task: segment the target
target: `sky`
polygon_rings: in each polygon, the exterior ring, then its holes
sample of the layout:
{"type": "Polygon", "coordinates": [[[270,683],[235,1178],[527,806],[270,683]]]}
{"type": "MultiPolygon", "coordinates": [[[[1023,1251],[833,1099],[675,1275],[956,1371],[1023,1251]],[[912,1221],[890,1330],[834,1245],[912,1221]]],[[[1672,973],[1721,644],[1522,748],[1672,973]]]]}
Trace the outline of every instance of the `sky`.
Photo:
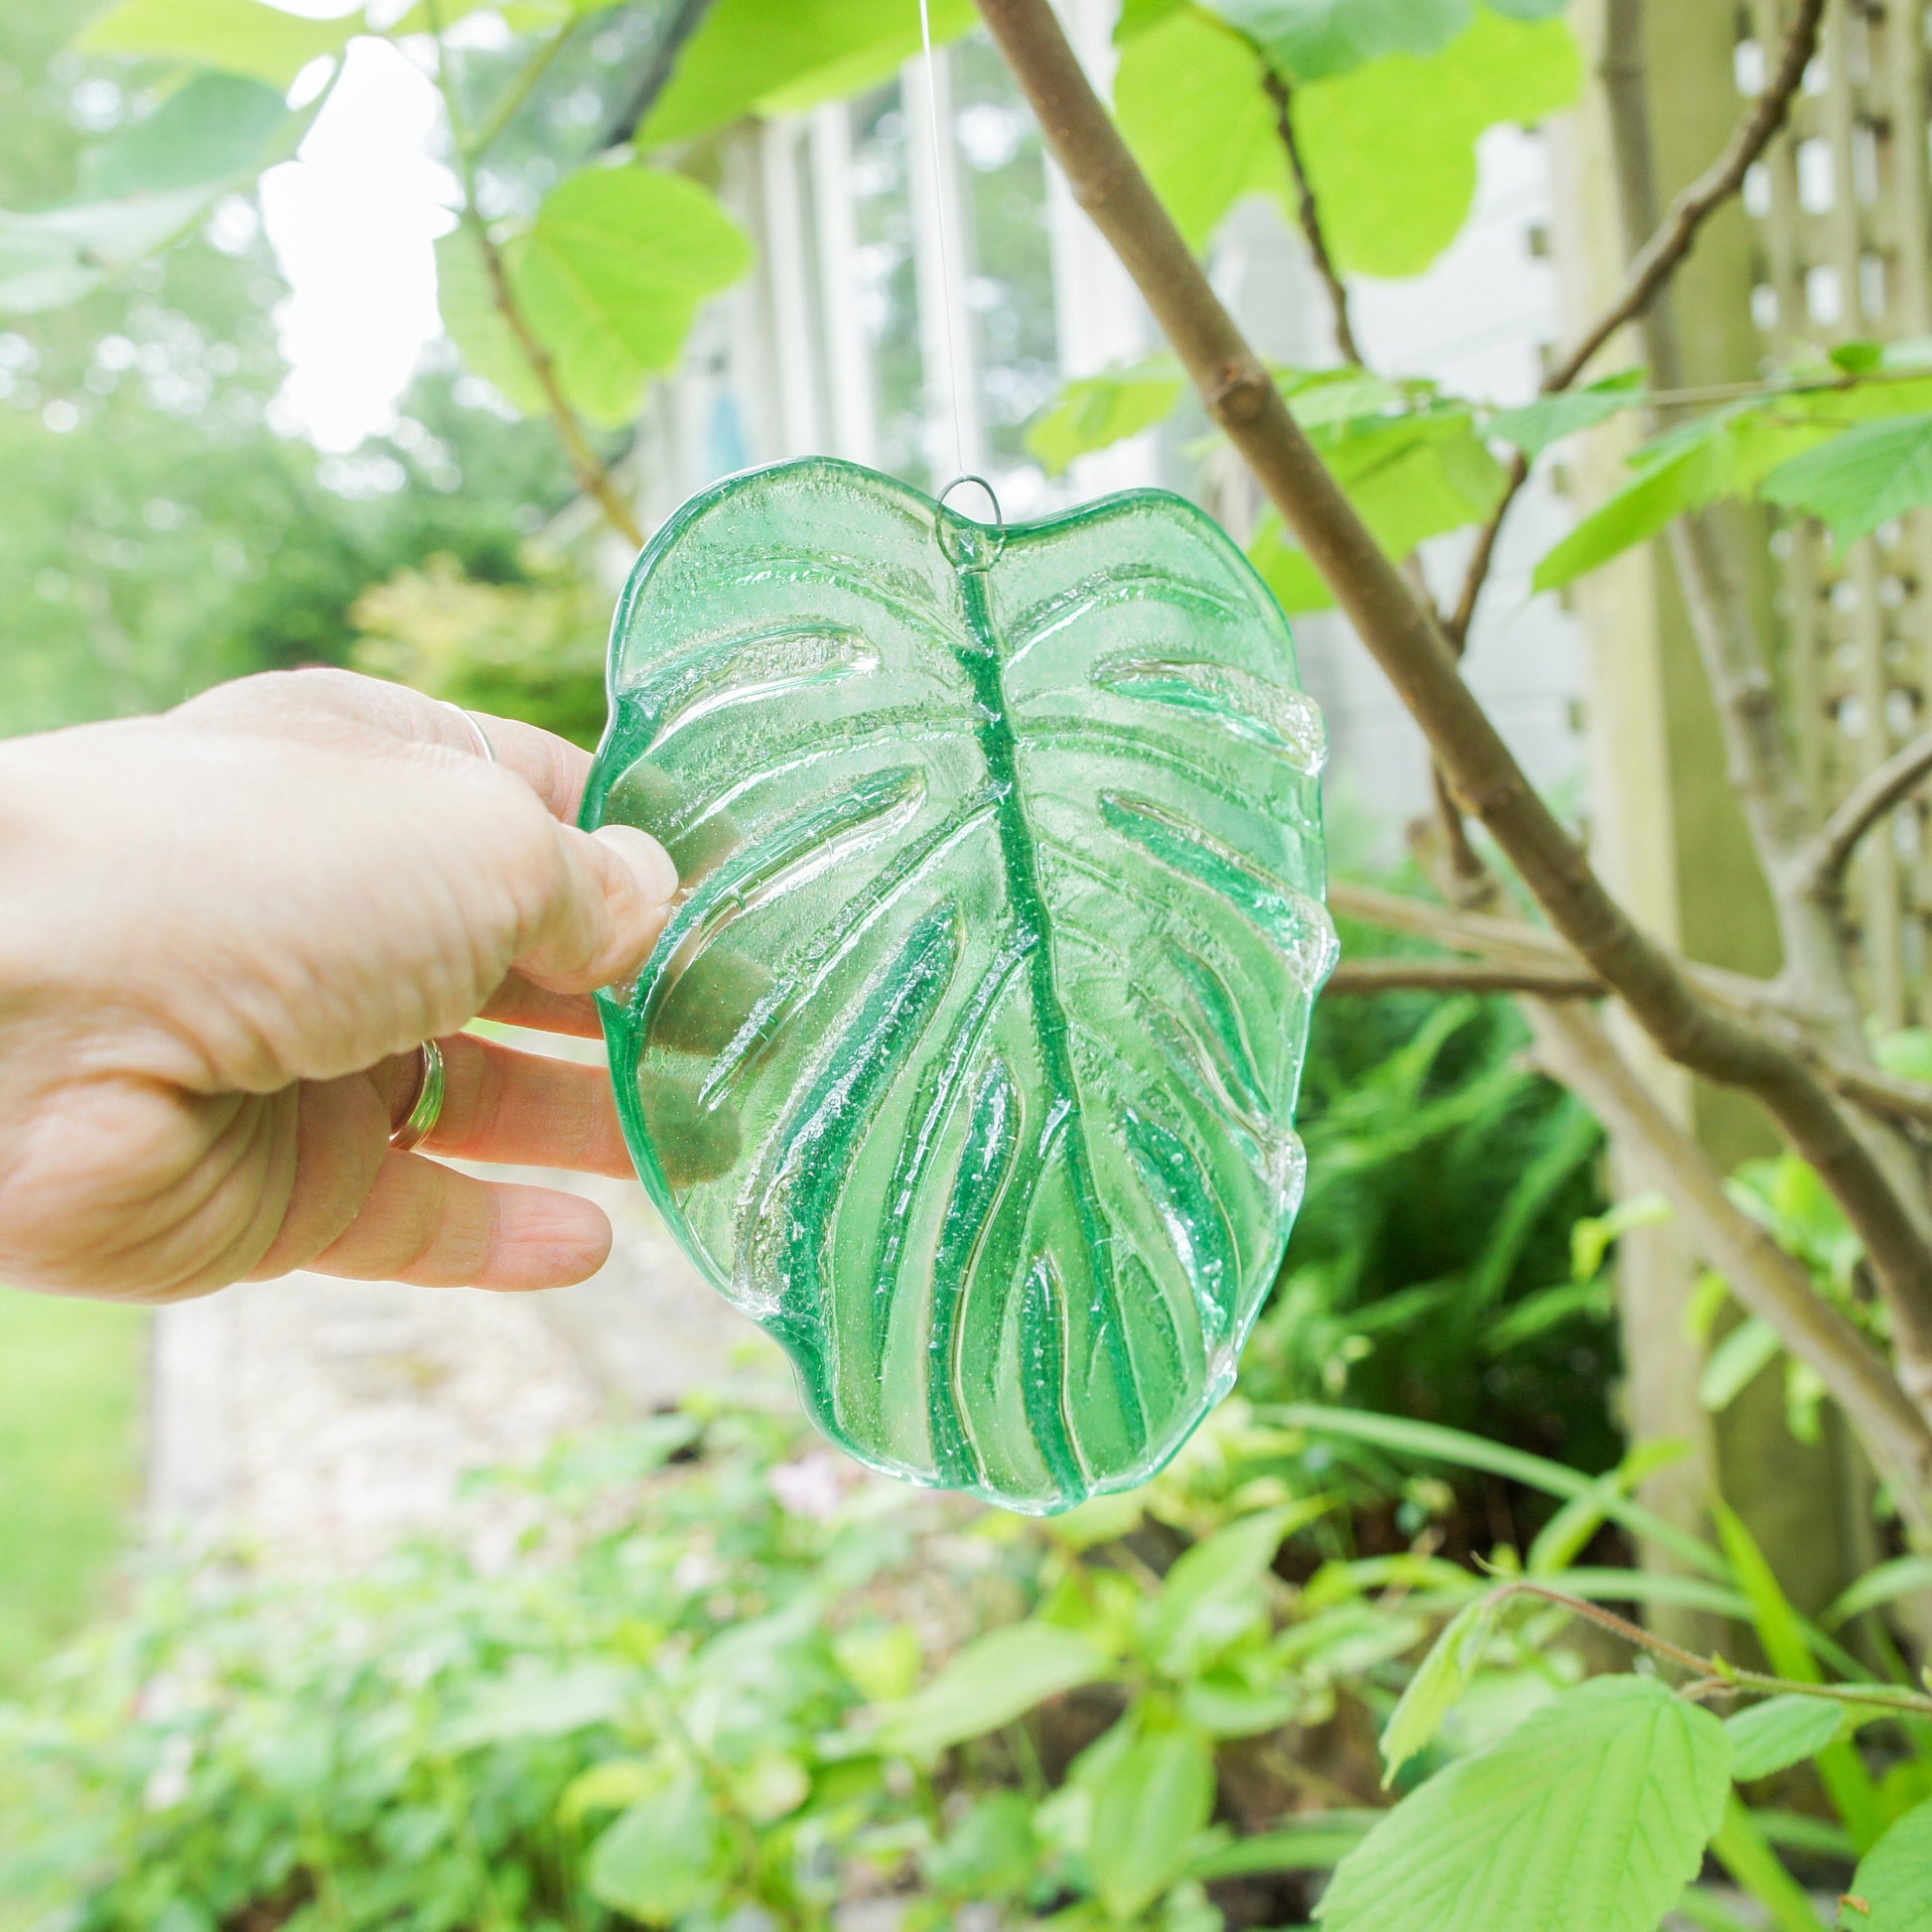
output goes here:
{"type": "MultiPolygon", "coordinates": [[[[292,292],[276,317],[292,372],[274,410],[278,429],[308,437],[327,452],[345,453],[395,424],[397,402],[426,345],[438,336],[433,241],[452,226],[457,183],[434,157],[441,110],[434,83],[406,54],[389,43],[360,38],[349,46],[345,69],[294,161],[271,170],[260,184],[264,220],[292,292]]],[[[341,15],[341,0],[274,0],[287,11],[313,16],[341,15]]]]}

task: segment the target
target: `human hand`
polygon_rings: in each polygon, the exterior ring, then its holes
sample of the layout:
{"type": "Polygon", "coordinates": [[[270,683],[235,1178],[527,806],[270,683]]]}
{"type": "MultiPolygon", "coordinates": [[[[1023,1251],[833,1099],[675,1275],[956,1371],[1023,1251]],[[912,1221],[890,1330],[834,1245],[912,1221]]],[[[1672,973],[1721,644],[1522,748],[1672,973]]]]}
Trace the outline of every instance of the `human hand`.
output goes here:
{"type": "Polygon", "coordinates": [[[574,829],[590,759],[568,743],[512,720],[482,720],[500,764],[487,762],[462,715],[414,692],[340,672],[261,676],[217,689],[169,714],[0,743],[0,1280],[56,1291],[161,1303],[299,1268],[367,1279],[527,1290],[584,1279],[608,1254],[612,1231],[600,1208],[571,1193],[484,1181],[388,1144],[418,1082],[420,1040],[441,1038],[448,1096],[426,1150],[473,1160],[626,1175],[630,1169],[603,1069],[520,1052],[458,1031],[479,1015],[564,1034],[598,1034],[590,990],[634,974],[660,931],[677,879],[661,847],[633,828],[574,829]]]}

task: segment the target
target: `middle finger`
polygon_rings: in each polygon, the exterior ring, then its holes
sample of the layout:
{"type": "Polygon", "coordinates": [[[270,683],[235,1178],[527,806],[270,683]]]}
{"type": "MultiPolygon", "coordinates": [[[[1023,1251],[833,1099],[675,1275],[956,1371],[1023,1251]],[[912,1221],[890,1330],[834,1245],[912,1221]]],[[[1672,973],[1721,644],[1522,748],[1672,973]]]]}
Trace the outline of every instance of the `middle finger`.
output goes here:
{"type": "Polygon", "coordinates": [[[516,1050],[467,1033],[442,1037],[446,1074],[445,1102],[437,1124],[423,1144],[424,1153],[504,1165],[539,1167],[625,1177],[633,1174],[605,1068],[516,1050]]]}

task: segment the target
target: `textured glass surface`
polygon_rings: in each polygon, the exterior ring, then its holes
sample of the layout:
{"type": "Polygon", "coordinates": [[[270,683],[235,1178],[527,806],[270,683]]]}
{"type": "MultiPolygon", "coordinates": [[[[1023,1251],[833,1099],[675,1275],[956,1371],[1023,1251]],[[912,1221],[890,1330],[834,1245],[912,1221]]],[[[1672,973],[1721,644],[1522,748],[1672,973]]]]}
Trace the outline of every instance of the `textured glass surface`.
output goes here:
{"type": "Polygon", "coordinates": [[[732,478],[686,504],[641,558],[619,611],[612,650],[613,718],[585,806],[585,823],[630,822],[665,841],[686,891],[644,974],[602,1000],[619,1102],[642,1179],[709,1280],[785,1345],[819,1425],[868,1464],[1038,1513],[1146,1479],[1233,1383],[1238,1352],[1281,1260],[1305,1171],[1292,1120],[1311,1001],[1333,960],[1319,826],[1320,718],[1298,687],[1287,621],[1238,549],[1199,510],[1167,493],[1137,491],[999,536],[882,475],[816,459],[732,478]]]}

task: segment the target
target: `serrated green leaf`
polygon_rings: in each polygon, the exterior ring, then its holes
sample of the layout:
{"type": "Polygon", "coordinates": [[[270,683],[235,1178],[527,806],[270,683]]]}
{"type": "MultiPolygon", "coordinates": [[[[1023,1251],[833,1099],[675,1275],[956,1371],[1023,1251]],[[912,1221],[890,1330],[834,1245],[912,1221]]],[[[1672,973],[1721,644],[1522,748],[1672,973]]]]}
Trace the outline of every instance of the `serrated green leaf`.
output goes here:
{"type": "Polygon", "coordinates": [[[1731,1328],[1711,1352],[1700,1375],[1698,1390],[1700,1403],[1708,1412],[1721,1413],[1732,1403],[1745,1387],[1775,1359],[1783,1344],[1775,1330],[1758,1317],[1748,1316],[1731,1328]]]}
{"type": "Polygon", "coordinates": [[[1069,382],[1028,428],[1025,447],[1039,460],[1049,476],[1060,477],[1076,459],[1110,447],[1160,422],[1173,412],[1184,392],[1185,381],[1170,359],[1164,356],[1069,382]]]}
{"type": "Polygon", "coordinates": [[[715,1801],[695,1773],[680,1769],[662,1789],[630,1806],[598,1840],[591,1854],[587,1874],[590,1891],[603,1904],[652,1925],[665,1925],[704,1904],[717,1888],[728,1865],[729,1839],[715,1801]]]}
{"type": "Polygon", "coordinates": [[[1921,1804],[1897,1820],[1860,1862],[1847,1895],[1862,1902],[1863,1911],[1847,1903],[1841,1910],[1839,1926],[1859,1932],[1932,1932],[1932,1802],[1921,1804]]]}
{"type": "MultiPolygon", "coordinates": [[[[637,136],[639,148],[658,147],[711,133],[752,112],[792,113],[830,97],[885,79],[921,46],[919,11],[902,0],[719,0],[679,56],[672,77],[637,136]]],[[[931,0],[931,22],[935,45],[961,36],[977,22],[971,0],[931,0]]]]}
{"type": "Polygon", "coordinates": [[[1421,56],[1439,53],[1471,24],[1474,0],[1204,0],[1208,7],[1258,46],[1283,72],[1302,81],[1336,75],[1375,58],[1398,53],[1421,56]]]}
{"type": "Polygon", "coordinates": [[[366,30],[359,6],[334,19],[310,19],[280,10],[260,0],[120,0],[91,22],[74,44],[81,51],[176,59],[252,78],[285,90],[312,61],[341,53],[352,37],[366,30]]]}
{"type": "Polygon", "coordinates": [[[1846,1718],[1843,1707],[1830,1700],[1791,1694],[1769,1699],[1736,1712],[1724,1722],[1733,1747],[1732,1779],[1747,1782],[1770,1775],[1815,1755],[1838,1736],[1846,1718]]]}
{"type": "Polygon", "coordinates": [[[1215,1779],[1212,1753],[1204,1740],[1187,1731],[1166,1730],[1140,1736],[1111,1765],[1095,1788],[1088,1854],[1102,1903],[1118,1921],[1135,1918],[1185,1873],[1195,1838],[1207,1825],[1213,1806],[1215,1779]]]}
{"type": "Polygon", "coordinates": [[[212,192],[197,189],[21,214],[0,209],[0,312],[38,312],[66,306],[177,239],[203,214],[212,192]]]}
{"type": "Polygon", "coordinates": [[[1031,1621],[994,1630],[964,1647],[914,1696],[887,1709],[875,1736],[881,1750],[926,1758],[949,1746],[1004,1726],[1050,1697],[1110,1675],[1113,1663],[1093,1641],[1077,1633],[1031,1621]]]}
{"type": "Polygon", "coordinates": [[[1842,547],[1932,500],[1932,412],[1861,425],[1781,465],[1764,480],[1760,492],[1769,500],[1822,519],[1842,547]]]}
{"type": "Polygon", "coordinates": [[[1486,425],[1487,433],[1510,443],[1532,460],[1556,443],[1647,402],[1644,371],[1629,371],[1588,386],[1537,399],[1530,404],[1490,416],[1486,425]]]}
{"type": "Polygon", "coordinates": [[[753,261],[749,239],[704,187],[679,174],[634,167],[586,169],[564,181],[544,200],[533,227],[505,250],[511,284],[530,327],[550,351],[564,393],[582,412],[600,424],[620,425],[635,415],[648,378],[673,366],[702,300],[741,279],[753,261]]]}
{"type": "Polygon", "coordinates": [[[1294,108],[1298,134],[1331,253],[1343,272],[1394,278],[1419,274],[1454,239],[1474,203],[1476,138],[1489,127],[1505,121],[1531,125],[1573,103],[1581,93],[1584,69],[1578,46],[1564,21],[1511,21],[1484,8],[1467,31],[1432,60],[1398,54],[1297,91],[1294,108]]]}
{"type": "Polygon", "coordinates": [[[1712,1714],[1674,1697],[1655,1680],[1607,1676],[1586,1683],[1527,1720],[1492,1748],[1449,1765],[1400,1804],[1341,1863],[1315,1911],[1326,1932],[1651,1932],[1697,1870],[1706,1845],[1718,1826],[1728,1790],[1729,1742],[1712,1714]]]}
{"type": "Polygon", "coordinates": [[[1389,1787],[1404,1763],[1431,1744],[1446,1716],[1467,1686],[1501,1607],[1494,1596],[1485,1596],[1463,1606],[1448,1624],[1412,1676],[1382,1731],[1380,1746],[1385,1765],[1383,1788],[1389,1787]]]}

